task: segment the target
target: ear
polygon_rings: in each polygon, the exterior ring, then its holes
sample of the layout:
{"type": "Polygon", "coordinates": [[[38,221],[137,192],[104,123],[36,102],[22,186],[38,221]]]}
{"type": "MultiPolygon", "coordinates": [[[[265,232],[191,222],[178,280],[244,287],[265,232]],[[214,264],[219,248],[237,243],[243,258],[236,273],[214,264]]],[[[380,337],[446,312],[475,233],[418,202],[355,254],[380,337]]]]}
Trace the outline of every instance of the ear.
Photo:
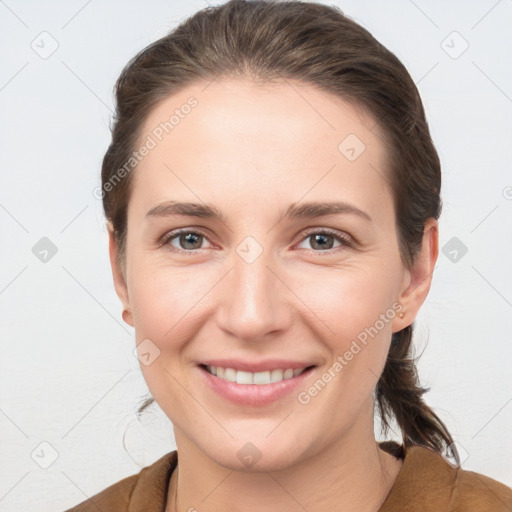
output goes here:
{"type": "Polygon", "coordinates": [[[404,313],[404,318],[400,318],[397,314],[393,320],[393,332],[399,331],[413,323],[421,306],[424,302],[428,294],[431,285],[433,272],[438,256],[438,223],[435,219],[431,218],[425,224],[421,248],[417,254],[411,270],[405,270],[403,283],[399,299],[402,308],[400,311],[404,313]]]}
{"type": "Polygon", "coordinates": [[[114,286],[117,294],[122,304],[123,310],[123,320],[134,328],[133,318],[130,305],[128,290],[126,282],[126,273],[124,269],[120,268],[117,262],[117,251],[114,234],[114,229],[111,221],[107,221],[107,228],[109,239],[109,254],[113,277],[114,286]]]}

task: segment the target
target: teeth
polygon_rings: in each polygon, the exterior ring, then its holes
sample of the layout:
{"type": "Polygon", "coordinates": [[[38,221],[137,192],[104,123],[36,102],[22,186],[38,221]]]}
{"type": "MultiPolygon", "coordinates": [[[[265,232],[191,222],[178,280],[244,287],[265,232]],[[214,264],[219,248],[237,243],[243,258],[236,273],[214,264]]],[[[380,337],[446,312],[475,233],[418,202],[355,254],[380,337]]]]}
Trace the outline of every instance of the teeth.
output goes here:
{"type": "Polygon", "coordinates": [[[226,368],[225,371],[224,376],[224,380],[231,382],[235,382],[237,373],[234,369],[230,368],[226,368]]]}
{"type": "Polygon", "coordinates": [[[239,384],[251,384],[264,385],[282,381],[300,375],[306,368],[296,369],[278,369],[270,371],[257,372],[255,373],[227,368],[211,366],[207,366],[207,371],[221,379],[231,382],[235,382],[239,384]]]}
{"type": "Polygon", "coordinates": [[[236,374],[236,382],[239,384],[252,384],[253,382],[253,375],[251,372],[241,371],[237,371],[236,374]]]}

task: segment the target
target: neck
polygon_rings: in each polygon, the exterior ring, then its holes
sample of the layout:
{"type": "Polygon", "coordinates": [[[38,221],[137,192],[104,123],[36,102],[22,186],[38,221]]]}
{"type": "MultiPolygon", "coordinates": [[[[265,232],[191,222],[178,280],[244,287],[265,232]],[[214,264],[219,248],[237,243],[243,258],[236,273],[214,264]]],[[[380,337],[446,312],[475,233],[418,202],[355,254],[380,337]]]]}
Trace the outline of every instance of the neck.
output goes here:
{"type": "Polygon", "coordinates": [[[235,512],[254,512],[264,510],[270,512],[314,510],[318,512],[326,512],[334,510],[356,510],[360,512],[378,512],[392,487],[404,462],[396,459],[379,448],[374,438],[372,421],[363,432],[358,424],[349,433],[310,457],[301,459],[281,470],[265,472],[248,472],[233,470],[220,465],[211,459],[180,431],[175,429],[176,442],[179,456],[178,466],[170,480],[166,512],[217,512],[228,510],[235,512]]]}

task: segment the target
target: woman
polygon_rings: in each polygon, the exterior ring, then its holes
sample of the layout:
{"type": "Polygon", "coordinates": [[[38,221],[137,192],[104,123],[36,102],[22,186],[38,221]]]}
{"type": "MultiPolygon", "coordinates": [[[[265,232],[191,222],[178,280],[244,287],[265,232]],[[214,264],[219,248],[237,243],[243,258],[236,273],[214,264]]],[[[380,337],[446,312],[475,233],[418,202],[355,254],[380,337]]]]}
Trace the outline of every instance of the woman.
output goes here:
{"type": "Polygon", "coordinates": [[[117,108],[111,142],[102,165],[103,206],[108,223],[111,261],[116,291],[124,307],[123,319],[135,328],[141,369],[152,395],[173,424],[177,448],[142,471],[115,484],[71,510],[189,511],[332,510],[377,511],[512,510],[512,489],[491,478],[460,468],[459,454],[445,425],[423,400],[410,350],[414,320],[428,293],[437,256],[441,171],[418,92],[403,64],[364,29],[333,7],[303,2],[232,1],[202,10],[129,61],[116,84],[117,108]],[[403,442],[376,442],[374,435],[375,405],[386,433],[392,419],[400,427],[403,442]]]}

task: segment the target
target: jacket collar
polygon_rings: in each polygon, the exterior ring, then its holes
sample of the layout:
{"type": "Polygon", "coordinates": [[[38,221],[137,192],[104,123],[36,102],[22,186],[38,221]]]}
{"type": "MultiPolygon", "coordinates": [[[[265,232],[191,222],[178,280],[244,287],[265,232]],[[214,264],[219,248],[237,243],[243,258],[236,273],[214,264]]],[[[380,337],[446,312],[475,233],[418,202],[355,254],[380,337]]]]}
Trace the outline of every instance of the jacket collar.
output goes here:
{"type": "MultiPolygon", "coordinates": [[[[450,497],[459,469],[450,465],[439,453],[423,446],[413,446],[405,448],[394,441],[378,442],[380,448],[398,458],[403,458],[404,462],[395,482],[379,511],[380,512],[391,512],[405,508],[410,512],[425,512],[424,504],[429,503],[430,510],[441,510],[450,501],[450,497]],[[431,492],[436,489],[435,495],[431,492]]],[[[142,469],[131,494],[128,512],[164,512],[167,499],[168,486],[171,475],[177,465],[178,455],[176,450],[166,454],[151,465],[142,469]]]]}
{"type": "Polygon", "coordinates": [[[168,485],[172,472],[177,467],[178,455],[176,450],[168,453],[149,466],[142,469],[135,485],[133,489],[129,503],[128,512],[164,512],[167,499],[168,485]]]}

